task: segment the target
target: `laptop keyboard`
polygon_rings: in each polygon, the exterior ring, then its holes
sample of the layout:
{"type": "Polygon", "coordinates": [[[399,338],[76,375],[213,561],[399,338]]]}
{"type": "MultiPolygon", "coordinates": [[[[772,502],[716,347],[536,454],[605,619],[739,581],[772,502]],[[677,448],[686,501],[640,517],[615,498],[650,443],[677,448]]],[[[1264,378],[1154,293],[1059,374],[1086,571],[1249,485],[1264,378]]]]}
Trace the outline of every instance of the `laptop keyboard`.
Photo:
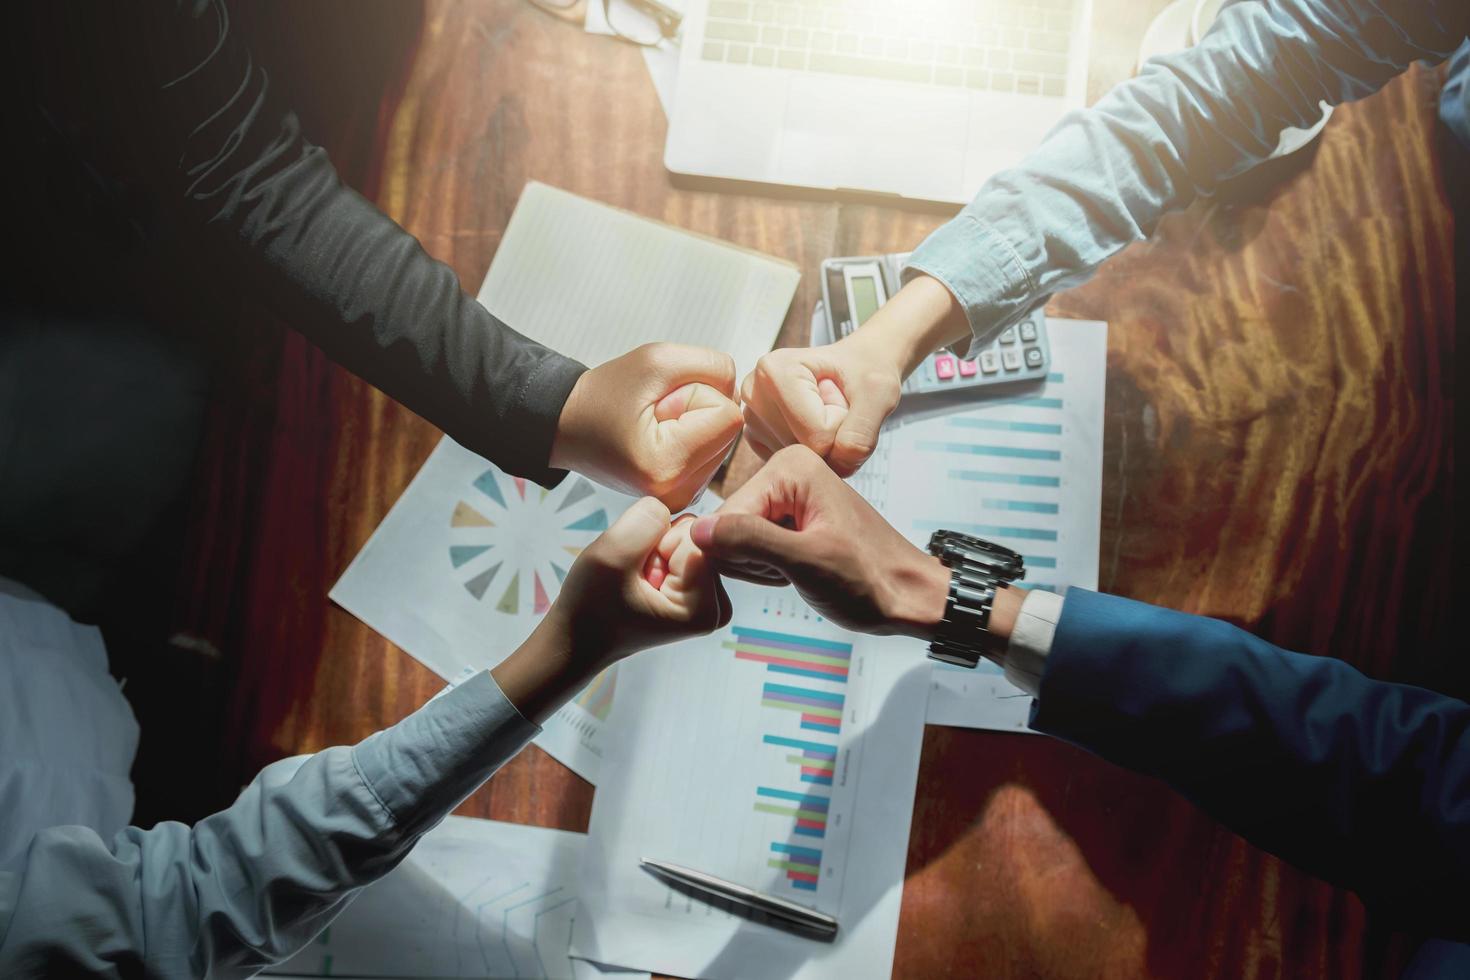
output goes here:
{"type": "Polygon", "coordinates": [[[710,0],[701,53],[704,60],[1031,95],[1064,96],[1075,0],[914,0],[900,5],[888,0],[710,0]]]}

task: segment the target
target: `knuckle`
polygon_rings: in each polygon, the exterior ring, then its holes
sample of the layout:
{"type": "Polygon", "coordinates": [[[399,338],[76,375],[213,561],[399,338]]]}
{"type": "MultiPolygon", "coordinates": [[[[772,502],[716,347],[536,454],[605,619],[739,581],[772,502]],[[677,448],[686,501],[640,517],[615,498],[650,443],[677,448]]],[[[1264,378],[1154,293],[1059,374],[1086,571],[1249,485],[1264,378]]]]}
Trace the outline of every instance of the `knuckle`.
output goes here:
{"type": "Polygon", "coordinates": [[[848,456],[855,456],[861,459],[865,459],[876,449],[876,436],[865,433],[843,433],[835,440],[834,450],[848,456]]]}
{"type": "Polygon", "coordinates": [[[774,385],[783,369],[783,365],[771,354],[761,358],[757,363],[753,373],[756,383],[760,385],[774,385]]]}

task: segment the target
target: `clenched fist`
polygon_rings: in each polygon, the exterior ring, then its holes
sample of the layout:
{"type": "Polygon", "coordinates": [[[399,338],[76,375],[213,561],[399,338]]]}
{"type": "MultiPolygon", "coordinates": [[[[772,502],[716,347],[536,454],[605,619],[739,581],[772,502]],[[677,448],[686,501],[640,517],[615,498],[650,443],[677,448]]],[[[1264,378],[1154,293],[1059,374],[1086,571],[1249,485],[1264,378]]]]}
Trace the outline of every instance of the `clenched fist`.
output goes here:
{"type": "Polygon", "coordinates": [[[735,401],[735,367],[729,355],[700,347],[651,342],[586,372],[577,382],[562,411],[549,462],[555,467],[575,470],[623,493],[654,496],[675,511],[684,508],[704,488],[742,429],[741,413],[735,401]]]}
{"type": "Polygon", "coordinates": [[[844,478],[855,472],[875,450],[881,425],[899,402],[901,382],[929,353],[970,333],[963,312],[946,287],[930,276],[920,275],[909,282],[859,329],[836,343],[823,347],[778,349],[764,356],[740,387],[749,443],[764,460],[783,447],[801,444],[816,453],[844,478]]]}

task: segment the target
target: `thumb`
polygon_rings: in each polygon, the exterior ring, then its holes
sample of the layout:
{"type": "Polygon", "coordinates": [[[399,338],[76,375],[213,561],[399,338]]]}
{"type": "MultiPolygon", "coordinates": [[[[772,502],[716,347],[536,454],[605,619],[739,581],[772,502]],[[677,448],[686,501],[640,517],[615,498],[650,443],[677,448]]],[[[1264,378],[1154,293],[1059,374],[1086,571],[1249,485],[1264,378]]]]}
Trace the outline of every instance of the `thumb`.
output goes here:
{"type": "Polygon", "coordinates": [[[876,448],[880,430],[887,414],[874,399],[855,399],[837,430],[832,447],[827,456],[828,463],[839,476],[846,478],[856,472],[876,448]]]}
{"type": "Polygon", "coordinates": [[[634,503],[588,549],[608,565],[625,570],[641,570],[646,560],[670,526],[670,511],[654,497],[644,497],[634,503]]]}
{"type": "Polygon", "coordinates": [[[702,517],[696,520],[690,531],[691,540],[704,554],[715,561],[752,562],[773,567],[785,575],[790,568],[799,562],[802,550],[801,534],[756,515],[723,513],[702,517]]]}

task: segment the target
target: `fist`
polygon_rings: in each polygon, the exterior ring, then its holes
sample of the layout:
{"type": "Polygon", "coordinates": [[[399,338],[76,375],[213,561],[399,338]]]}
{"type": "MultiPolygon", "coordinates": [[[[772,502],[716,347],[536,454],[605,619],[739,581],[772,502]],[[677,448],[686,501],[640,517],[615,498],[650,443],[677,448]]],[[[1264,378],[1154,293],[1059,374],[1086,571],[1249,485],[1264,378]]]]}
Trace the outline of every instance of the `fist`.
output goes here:
{"type": "Polygon", "coordinates": [[[862,331],[826,347],[778,349],[764,356],[740,386],[749,443],[764,460],[785,446],[800,445],[812,450],[843,477],[853,474],[875,450],[881,425],[898,403],[902,378],[892,358],[861,342],[862,331]]]}
{"type": "Polygon", "coordinates": [[[910,543],[812,451],[798,445],[777,451],[761,470],[729,498],[717,514],[698,519],[691,528],[692,540],[722,573],[758,583],[792,585],[809,605],[844,628],[875,634],[900,633],[927,638],[944,612],[950,576],[942,564],[910,543]]]}
{"type": "Polygon", "coordinates": [[[577,382],[561,413],[550,461],[555,467],[575,470],[624,493],[653,496],[675,511],[686,506],[704,489],[742,429],[741,411],[735,401],[735,366],[729,355],[703,348],[666,343],[646,344],[586,372],[577,382]]]}
{"type": "Polygon", "coordinates": [[[597,668],[643,649],[714,631],[728,623],[731,613],[730,601],[716,573],[690,539],[691,517],[671,525],[669,509],[651,496],[639,500],[577,558],[548,617],[555,617],[566,633],[572,649],[587,665],[597,668]]]}

